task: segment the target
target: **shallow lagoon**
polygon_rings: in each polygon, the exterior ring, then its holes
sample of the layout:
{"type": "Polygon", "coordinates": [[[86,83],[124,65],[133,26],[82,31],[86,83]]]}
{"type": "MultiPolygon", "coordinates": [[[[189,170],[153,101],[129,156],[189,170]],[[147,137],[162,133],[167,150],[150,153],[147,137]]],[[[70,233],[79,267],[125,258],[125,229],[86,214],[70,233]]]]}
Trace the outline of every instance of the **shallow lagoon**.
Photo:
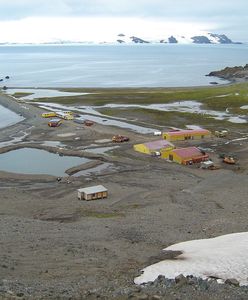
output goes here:
{"type": "Polygon", "coordinates": [[[89,160],[85,158],[72,156],[61,156],[58,154],[51,153],[44,150],[35,149],[29,148],[23,148],[21,149],[15,150],[1,154],[0,155],[0,170],[8,172],[24,174],[47,174],[57,176],[66,176],[65,171],[70,168],[84,163],[88,162],[89,160]]]}
{"type": "Polygon", "coordinates": [[[1,114],[0,123],[0,128],[3,128],[8,126],[13,125],[25,119],[21,116],[6,108],[0,105],[0,116],[1,114]]]}

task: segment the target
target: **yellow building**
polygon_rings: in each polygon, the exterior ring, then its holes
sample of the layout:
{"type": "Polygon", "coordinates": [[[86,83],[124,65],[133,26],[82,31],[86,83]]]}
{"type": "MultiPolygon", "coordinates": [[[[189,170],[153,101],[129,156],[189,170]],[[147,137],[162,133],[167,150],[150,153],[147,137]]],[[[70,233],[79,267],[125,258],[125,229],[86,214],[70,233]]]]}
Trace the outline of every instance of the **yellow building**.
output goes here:
{"type": "Polygon", "coordinates": [[[188,140],[192,140],[196,139],[197,140],[211,137],[211,132],[205,129],[195,129],[193,130],[177,130],[173,131],[165,132],[162,134],[163,138],[168,141],[177,141],[188,140]]]}
{"type": "Polygon", "coordinates": [[[209,156],[205,153],[201,151],[196,147],[189,147],[185,148],[182,148],[174,149],[170,151],[165,152],[161,152],[161,157],[177,163],[186,165],[189,164],[197,163],[208,160],[209,156]]]}
{"type": "Polygon", "coordinates": [[[145,143],[141,144],[137,144],[133,146],[135,151],[137,151],[143,153],[152,155],[153,153],[160,152],[158,153],[169,151],[175,148],[175,146],[171,143],[165,140],[161,140],[163,139],[159,140],[158,140],[145,143]]]}

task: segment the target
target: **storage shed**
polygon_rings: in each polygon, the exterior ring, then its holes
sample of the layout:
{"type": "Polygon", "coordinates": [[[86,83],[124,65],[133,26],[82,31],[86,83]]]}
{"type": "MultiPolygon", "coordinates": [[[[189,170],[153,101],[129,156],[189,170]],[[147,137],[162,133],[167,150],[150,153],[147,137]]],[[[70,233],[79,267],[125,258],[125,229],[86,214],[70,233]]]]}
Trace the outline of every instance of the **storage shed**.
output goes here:
{"type": "Polygon", "coordinates": [[[192,139],[192,140],[196,139],[200,139],[207,138],[211,137],[211,132],[205,129],[193,129],[189,130],[180,130],[165,132],[162,135],[165,140],[172,141],[177,141],[188,140],[192,139]]]}
{"type": "Polygon", "coordinates": [[[169,159],[169,160],[177,163],[186,165],[196,163],[200,163],[200,162],[208,160],[209,156],[204,152],[203,152],[196,147],[186,147],[188,148],[183,148],[173,149],[173,150],[163,154],[162,157],[163,158],[169,159]]]}
{"type": "Polygon", "coordinates": [[[150,154],[150,155],[156,152],[167,151],[169,151],[175,148],[175,146],[171,143],[168,141],[161,139],[159,140],[153,141],[141,144],[137,144],[133,146],[135,151],[142,152],[140,153],[150,154]]]}
{"type": "Polygon", "coordinates": [[[96,186],[89,187],[85,188],[82,188],[77,190],[78,192],[78,199],[81,200],[94,200],[106,198],[108,195],[108,190],[102,185],[98,185],[96,186]]]}

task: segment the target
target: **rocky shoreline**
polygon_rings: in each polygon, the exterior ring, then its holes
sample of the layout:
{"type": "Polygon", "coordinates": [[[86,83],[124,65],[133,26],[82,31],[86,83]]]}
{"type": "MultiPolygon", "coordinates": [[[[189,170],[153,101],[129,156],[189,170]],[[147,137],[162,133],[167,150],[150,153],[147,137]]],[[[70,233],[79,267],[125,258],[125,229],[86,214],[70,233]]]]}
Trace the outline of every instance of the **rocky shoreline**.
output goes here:
{"type": "Polygon", "coordinates": [[[231,67],[227,67],[221,70],[215,71],[213,71],[206,75],[207,76],[213,77],[217,77],[222,79],[227,80],[234,83],[235,82],[244,82],[248,81],[248,64],[244,65],[246,66],[239,66],[231,67]]]}

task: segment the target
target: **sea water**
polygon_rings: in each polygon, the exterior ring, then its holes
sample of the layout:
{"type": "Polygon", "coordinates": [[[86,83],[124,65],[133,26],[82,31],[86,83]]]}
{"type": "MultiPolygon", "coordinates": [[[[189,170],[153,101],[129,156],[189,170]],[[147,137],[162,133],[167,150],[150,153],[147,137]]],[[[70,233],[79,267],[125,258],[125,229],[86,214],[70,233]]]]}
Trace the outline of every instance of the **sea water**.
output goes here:
{"type": "Polygon", "coordinates": [[[147,45],[78,45],[6,46],[0,46],[0,79],[3,78],[0,87],[4,85],[15,87],[164,87],[187,86],[209,85],[211,81],[225,82],[215,78],[204,76],[214,70],[218,70],[228,66],[243,65],[248,62],[248,45],[200,45],[196,44],[190,45],[179,45],[163,44],[147,45]],[[11,77],[8,81],[4,79],[7,75],[11,77]]]}

